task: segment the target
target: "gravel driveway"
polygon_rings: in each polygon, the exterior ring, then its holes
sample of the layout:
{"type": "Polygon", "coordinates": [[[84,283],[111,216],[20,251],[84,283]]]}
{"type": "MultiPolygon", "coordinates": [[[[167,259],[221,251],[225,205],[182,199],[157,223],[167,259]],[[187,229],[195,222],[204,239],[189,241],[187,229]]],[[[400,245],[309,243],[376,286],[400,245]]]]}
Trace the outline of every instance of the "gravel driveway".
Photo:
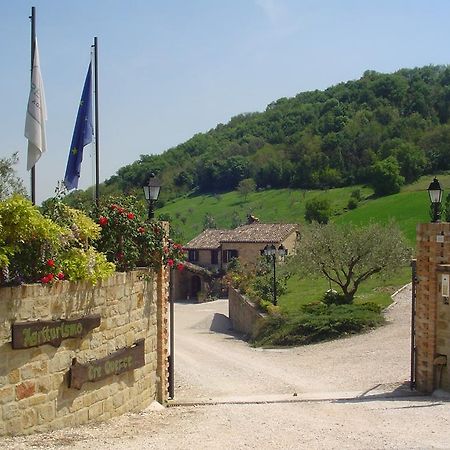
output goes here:
{"type": "Polygon", "coordinates": [[[227,302],[222,300],[204,304],[176,304],[176,381],[175,398],[167,409],[155,404],[143,413],[125,415],[105,423],[32,436],[0,439],[0,448],[28,449],[32,448],[119,449],[282,449],[441,448],[450,448],[450,402],[444,399],[412,395],[407,386],[410,367],[410,306],[411,292],[409,287],[396,296],[396,302],[387,313],[388,325],[365,334],[310,346],[277,350],[253,349],[231,332],[227,316],[227,302]]]}

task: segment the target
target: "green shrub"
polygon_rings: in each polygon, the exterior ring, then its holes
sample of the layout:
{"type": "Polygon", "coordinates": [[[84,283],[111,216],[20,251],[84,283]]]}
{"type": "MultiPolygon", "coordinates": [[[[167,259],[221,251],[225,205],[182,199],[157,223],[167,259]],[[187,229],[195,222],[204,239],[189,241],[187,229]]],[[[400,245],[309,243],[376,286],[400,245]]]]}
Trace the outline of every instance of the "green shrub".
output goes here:
{"type": "Polygon", "coordinates": [[[358,202],[362,200],[362,196],[361,191],[360,189],[356,189],[351,192],[351,198],[355,199],[357,203],[358,202]]]}
{"type": "Polygon", "coordinates": [[[269,316],[257,331],[253,339],[253,344],[257,346],[282,346],[303,345],[333,339],[347,335],[361,332],[377,326],[383,323],[384,319],[380,313],[380,307],[372,303],[365,304],[329,305],[322,303],[314,303],[303,306],[299,314],[293,316],[279,315],[269,316]]]}
{"type": "Polygon", "coordinates": [[[351,303],[350,299],[342,294],[332,289],[328,289],[325,293],[322,300],[325,305],[329,305],[336,304],[334,305],[346,304],[351,303]]]}
{"type": "Polygon", "coordinates": [[[354,198],[350,198],[347,204],[347,208],[350,210],[356,209],[358,206],[358,201],[354,198]]]}
{"type": "Polygon", "coordinates": [[[311,199],[306,202],[305,207],[305,220],[309,223],[313,222],[317,222],[321,224],[327,224],[331,216],[331,206],[329,200],[325,198],[316,198],[311,199]]]}
{"type": "Polygon", "coordinates": [[[105,255],[96,251],[94,248],[91,247],[86,250],[78,248],[71,248],[62,255],[61,262],[61,268],[67,279],[75,281],[82,280],[86,280],[95,284],[97,280],[105,278],[112,274],[115,270],[115,265],[112,263],[107,261],[105,255]]]}

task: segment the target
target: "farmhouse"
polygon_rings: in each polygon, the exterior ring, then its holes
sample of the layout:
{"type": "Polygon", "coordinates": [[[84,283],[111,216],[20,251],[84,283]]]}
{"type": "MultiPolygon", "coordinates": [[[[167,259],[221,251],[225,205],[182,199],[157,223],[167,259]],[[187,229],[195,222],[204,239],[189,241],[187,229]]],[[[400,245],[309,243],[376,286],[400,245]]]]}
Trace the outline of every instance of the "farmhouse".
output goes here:
{"type": "Polygon", "coordinates": [[[207,229],[189,242],[185,247],[188,252],[188,261],[183,272],[177,273],[174,283],[174,296],[175,300],[188,299],[202,300],[215,288],[214,284],[226,270],[229,263],[233,258],[238,258],[242,265],[249,266],[255,265],[258,259],[262,255],[266,245],[284,246],[288,255],[294,254],[298,231],[298,224],[260,223],[254,216],[249,216],[249,223],[231,230],[207,229]]]}

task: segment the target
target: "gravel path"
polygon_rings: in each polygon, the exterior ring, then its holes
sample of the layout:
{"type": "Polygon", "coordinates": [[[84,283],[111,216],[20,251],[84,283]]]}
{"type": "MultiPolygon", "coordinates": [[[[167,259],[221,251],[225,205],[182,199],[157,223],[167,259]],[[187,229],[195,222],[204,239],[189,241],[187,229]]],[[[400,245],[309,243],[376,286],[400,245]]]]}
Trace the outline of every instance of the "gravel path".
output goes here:
{"type": "Polygon", "coordinates": [[[387,313],[388,325],[371,332],[335,341],[310,346],[278,350],[253,349],[230,332],[227,317],[227,301],[220,301],[198,305],[176,304],[176,392],[171,407],[163,408],[156,404],[140,414],[129,414],[105,423],[32,436],[0,439],[0,448],[30,449],[34,448],[115,449],[323,449],[397,448],[401,449],[450,448],[450,403],[443,399],[416,396],[412,397],[405,384],[409,377],[410,289],[406,289],[396,296],[396,302],[387,313]]]}

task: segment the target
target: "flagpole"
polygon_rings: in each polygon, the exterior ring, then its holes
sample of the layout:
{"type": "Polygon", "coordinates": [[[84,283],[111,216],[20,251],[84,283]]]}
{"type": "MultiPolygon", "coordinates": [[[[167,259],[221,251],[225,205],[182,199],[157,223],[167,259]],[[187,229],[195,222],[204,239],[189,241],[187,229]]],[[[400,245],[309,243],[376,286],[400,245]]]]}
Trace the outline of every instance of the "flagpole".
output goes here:
{"type": "MultiPolygon", "coordinates": [[[[32,81],[33,71],[34,60],[35,48],[36,39],[35,20],[35,9],[34,5],[31,9],[31,16],[29,17],[31,20],[31,74],[30,76],[32,81]]],[[[31,169],[31,196],[32,204],[35,205],[36,201],[36,197],[35,186],[36,182],[35,173],[35,164],[31,169]]]]}
{"type": "Polygon", "coordinates": [[[99,205],[99,137],[98,102],[98,46],[97,37],[94,37],[94,95],[95,133],[95,201],[97,208],[99,205]]]}

